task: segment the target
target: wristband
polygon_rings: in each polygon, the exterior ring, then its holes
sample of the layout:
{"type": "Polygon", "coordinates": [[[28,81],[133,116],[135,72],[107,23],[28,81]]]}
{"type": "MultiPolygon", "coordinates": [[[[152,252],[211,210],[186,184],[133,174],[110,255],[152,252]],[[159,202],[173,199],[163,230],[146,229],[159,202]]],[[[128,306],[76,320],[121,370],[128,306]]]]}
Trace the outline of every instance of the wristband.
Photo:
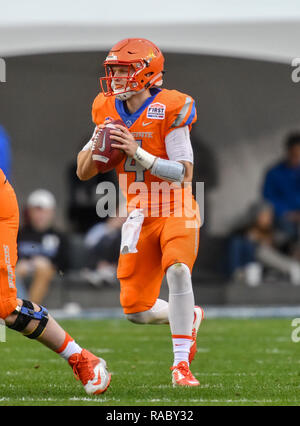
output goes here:
{"type": "Polygon", "coordinates": [[[156,157],[143,149],[140,147],[138,147],[133,157],[133,158],[137,161],[144,167],[148,170],[149,169],[153,166],[154,162],[157,157],[156,157]]]}

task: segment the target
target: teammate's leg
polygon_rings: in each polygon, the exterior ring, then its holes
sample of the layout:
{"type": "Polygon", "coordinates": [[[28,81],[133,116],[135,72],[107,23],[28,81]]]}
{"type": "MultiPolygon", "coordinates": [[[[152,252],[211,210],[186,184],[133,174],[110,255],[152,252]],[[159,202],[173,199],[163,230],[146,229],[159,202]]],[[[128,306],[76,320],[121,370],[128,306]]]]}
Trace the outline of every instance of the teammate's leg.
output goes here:
{"type": "MultiPolygon", "coordinates": [[[[30,312],[27,316],[27,312],[20,315],[20,308],[24,306],[32,305],[35,313],[41,312],[41,307],[28,301],[24,301],[20,299],[16,299],[17,307],[5,318],[5,322],[8,327],[21,332],[25,336],[29,337],[37,328],[41,324],[42,315],[40,319],[34,319],[34,312],[30,318],[30,312]],[[16,330],[22,327],[21,321],[23,321],[24,330],[16,330]],[[16,323],[18,317],[20,325],[19,327],[16,323]],[[28,321],[27,325],[24,324],[28,321]]],[[[36,339],[52,350],[59,353],[59,349],[63,346],[67,333],[59,325],[49,313],[45,312],[43,314],[45,325],[39,336],[36,337],[36,339]]],[[[76,350],[72,353],[79,353],[83,350],[76,344],[76,350]]]]}
{"type": "Polygon", "coordinates": [[[81,348],[74,340],[54,319],[45,308],[27,301],[16,299],[17,305],[15,310],[5,318],[5,322],[8,327],[20,332],[25,336],[31,339],[35,339],[57,353],[68,362],[73,369],[76,377],[81,380],[87,393],[90,394],[96,394],[103,393],[109,385],[110,381],[110,375],[107,371],[105,361],[95,356],[87,350],[81,348]]]}
{"type": "Polygon", "coordinates": [[[17,293],[15,282],[15,268],[17,260],[17,236],[19,220],[18,207],[14,191],[5,178],[0,169],[0,287],[0,318],[4,319],[8,327],[22,333],[27,337],[32,339],[36,339],[68,360],[74,371],[81,380],[85,388],[88,393],[103,393],[107,388],[110,381],[110,376],[107,371],[105,361],[98,358],[84,349],[82,349],[74,341],[56,322],[48,313],[46,309],[38,305],[33,304],[29,301],[24,301],[16,297],[17,293]]]}

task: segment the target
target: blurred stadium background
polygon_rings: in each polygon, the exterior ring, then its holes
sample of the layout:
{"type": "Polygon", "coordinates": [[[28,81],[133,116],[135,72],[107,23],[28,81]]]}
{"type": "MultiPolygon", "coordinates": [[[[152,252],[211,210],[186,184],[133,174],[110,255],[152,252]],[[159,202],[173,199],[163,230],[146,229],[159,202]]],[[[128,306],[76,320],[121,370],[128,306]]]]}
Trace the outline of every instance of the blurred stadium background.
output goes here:
{"type": "MultiPolygon", "coordinates": [[[[29,194],[37,188],[46,188],[54,194],[57,202],[56,224],[70,239],[68,268],[59,272],[52,282],[44,304],[52,309],[62,308],[70,302],[79,304],[81,308],[119,308],[119,285],[93,285],[80,277],[79,271],[84,265],[83,236],[73,230],[68,213],[70,205],[70,189],[68,171],[75,161],[79,148],[92,132],[91,105],[99,89],[99,77],[103,74],[102,63],[109,48],[120,39],[128,37],[141,37],[150,39],[164,51],[166,62],[165,87],[179,90],[190,94],[197,100],[198,120],[191,133],[195,156],[195,179],[205,182],[205,223],[201,230],[200,250],[194,273],[195,301],[204,305],[224,307],[229,306],[270,306],[272,315],[279,311],[272,306],[300,306],[300,286],[292,285],[286,275],[270,273],[255,287],[233,279],[228,275],[226,263],[230,233],[250,205],[261,198],[263,180],[267,169],[283,157],[283,144],[288,134],[299,130],[300,88],[291,78],[291,61],[300,54],[300,10],[296,2],[252,1],[247,4],[232,0],[228,2],[188,0],[184,3],[177,1],[153,1],[148,9],[135,0],[128,3],[116,0],[111,8],[106,2],[94,0],[72,2],[68,0],[46,3],[35,0],[5,2],[0,0],[0,56],[6,60],[6,82],[0,84],[0,123],[6,130],[11,141],[12,157],[12,179],[22,212],[29,194]]],[[[166,285],[161,289],[166,298],[166,285]]]]}

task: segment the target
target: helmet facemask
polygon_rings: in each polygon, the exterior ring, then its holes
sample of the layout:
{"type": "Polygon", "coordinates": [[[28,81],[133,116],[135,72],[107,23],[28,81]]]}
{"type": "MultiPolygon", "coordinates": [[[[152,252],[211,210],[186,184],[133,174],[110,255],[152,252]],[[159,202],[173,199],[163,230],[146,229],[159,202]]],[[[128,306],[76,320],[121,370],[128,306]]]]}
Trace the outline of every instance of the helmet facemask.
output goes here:
{"type": "Polygon", "coordinates": [[[114,96],[123,101],[128,99],[132,96],[145,90],[155,85],[158,87],[162,85],[162,73],[153,77],[153,72],[151,71],[147,72],[148,63],[145,59],[144,61],[135,61],[131,63],[127,62],[123,62],[113,61],[109,63],[105,60],[104,65],[106,76],[99,79],[104,96],[114,96]],[[122,66],[127,66],[128,68],[127,75],[116,77],[113,74],[113,65],[122,66]],[[117,80],[126,80],[126,84],[118,84],[117,80]]]}

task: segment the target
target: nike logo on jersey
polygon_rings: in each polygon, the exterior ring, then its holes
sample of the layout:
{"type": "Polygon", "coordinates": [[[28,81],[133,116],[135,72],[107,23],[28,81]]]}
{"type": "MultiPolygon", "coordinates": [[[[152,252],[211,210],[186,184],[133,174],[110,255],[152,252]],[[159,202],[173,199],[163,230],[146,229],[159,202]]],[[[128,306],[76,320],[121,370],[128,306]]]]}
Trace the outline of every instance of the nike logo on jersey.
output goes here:
{"type": "Polygon", "coordinates": [[[142,125],[144,127],[149,125],[153,123],[151,122],[146,122],[148,123],[143,122],[142,125]]]}

